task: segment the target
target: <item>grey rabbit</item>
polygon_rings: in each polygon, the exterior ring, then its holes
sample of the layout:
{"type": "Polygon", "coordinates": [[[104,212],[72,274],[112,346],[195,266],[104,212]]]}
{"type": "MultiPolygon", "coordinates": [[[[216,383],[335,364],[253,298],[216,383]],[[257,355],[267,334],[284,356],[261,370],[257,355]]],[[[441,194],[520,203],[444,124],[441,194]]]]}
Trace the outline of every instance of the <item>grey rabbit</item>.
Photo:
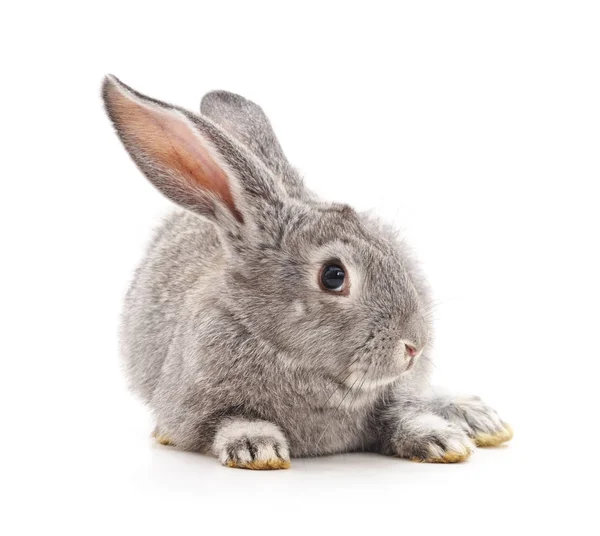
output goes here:
{"type": "Polygon", "coordinates": [[[106,109],[120,139],[139,168],[156,188],[183,209],[172,214],[159,229],[135,275],[124,304],[121,331],[122,356],[131,387],[150,408],[156,420],[156,440],[182,449],[214,454],[225,466],[255,469],[288,469],[291,458],[367,450],[423,462],[458,462],[467,459],[476,446],[498,445],[512,438],[511,428],[477,397],[456,397],[438,394],[430,387],[432,324],[430,291],[418,266],[390,228],[344,204],[325,202],[305,187],[299,173],[288,162],[262,108],[242,97],[222,90],[209,93],[202,99],[200,115],[145,96],[108,75],[101,90],[106,109]]]}

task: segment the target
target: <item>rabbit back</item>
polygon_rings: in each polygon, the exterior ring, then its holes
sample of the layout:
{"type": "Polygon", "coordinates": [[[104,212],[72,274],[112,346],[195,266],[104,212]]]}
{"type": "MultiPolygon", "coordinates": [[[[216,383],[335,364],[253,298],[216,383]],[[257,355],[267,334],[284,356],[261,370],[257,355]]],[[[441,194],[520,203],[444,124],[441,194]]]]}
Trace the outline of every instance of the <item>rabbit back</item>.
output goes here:
{"type": "Polygon", "coordinates": [[[187,212],[178,211],[171,214],[157,231],[143,259],[138,268],[125,298],[121,320],[120,343],[122,360],[131,389],[146,402],[150,401],[158,383],[171,343],[179,327],[177,319],[182,317],[188,294],[211,269],[222,252],[219,240],[213,225],[187,212]]]}

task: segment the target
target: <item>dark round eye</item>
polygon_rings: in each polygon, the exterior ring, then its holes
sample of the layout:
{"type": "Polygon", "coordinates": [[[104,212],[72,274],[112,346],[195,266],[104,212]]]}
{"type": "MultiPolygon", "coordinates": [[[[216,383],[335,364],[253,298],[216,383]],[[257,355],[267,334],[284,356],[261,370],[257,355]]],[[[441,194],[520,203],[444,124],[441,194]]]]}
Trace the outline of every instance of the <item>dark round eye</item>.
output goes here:
{"type": "Polygon", "coordinates": [[[323,267],[321,274],[321,283],[323,288],[330,291],[341,292],[344,290],[345,272],[341,266],[334,264],[328,264],[323,267]]]}

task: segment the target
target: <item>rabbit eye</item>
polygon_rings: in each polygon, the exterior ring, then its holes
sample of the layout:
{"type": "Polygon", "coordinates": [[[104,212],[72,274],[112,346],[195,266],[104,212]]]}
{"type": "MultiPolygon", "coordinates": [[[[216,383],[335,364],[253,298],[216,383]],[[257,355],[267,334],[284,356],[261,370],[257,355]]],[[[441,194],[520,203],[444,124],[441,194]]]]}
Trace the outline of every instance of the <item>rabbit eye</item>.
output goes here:
{"type": "Polygon", "coordinates": [[[344,268],[337,264],[326,264],[321,271],[320,282],[322,289],[327,291],[343,293],[347,285],[345,285],[346,276],[344,268]]]}

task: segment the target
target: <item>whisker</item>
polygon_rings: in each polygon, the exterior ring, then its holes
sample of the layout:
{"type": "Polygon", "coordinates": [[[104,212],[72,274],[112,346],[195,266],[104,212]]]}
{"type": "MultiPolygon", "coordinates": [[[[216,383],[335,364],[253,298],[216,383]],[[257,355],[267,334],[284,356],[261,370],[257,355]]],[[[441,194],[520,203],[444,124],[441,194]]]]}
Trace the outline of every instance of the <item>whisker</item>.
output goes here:
{"type": "Polygon", "coordinates": [[[422,360],[423,359],[426,359],[432,365],[436,368],[437,368],[436,364],[431,359],[424,355],[421,355],[422,360]]]}
{"type": "Polygon", "coordinates": [[[355,394],[350,402],[349,409],[350,410],[360,395],[360,392],[364,383],[366,379],[367,373],[369,372],[372,362],[370,362],[362,377],[361,382],[358,387],[355,393],[355,394]]]}
{"type": "MultiPolygon", "coordinates": [[[[335,409],[334,414],[338,412],[342,404],[348,395],[349,395],[353,388],[356,383],[358,382],[359,378],[357,378],[352,384],[338,405],[335,409]]],[[[331,419],[319,437],[315,446],[315,448],[317,448],[325,434],[329,428],[331,424],[332,420],[331,419]]]]}
{"type": "MultiPolygon", "coordinates": [[[[335,394],[345,383],[348,379],[352,376],[353,372],[351,372],[340,382],[338,382],[336,387],[332,393],[331,393],[323,405],[326,406],[329,401],[335,394]]],[[[344,369],[344,373],[348,371],[360,358],[358,357],[344,369]]],[[[325,392],[327,388],[337,381],[335,380],[330,381],[322,392],[325,392]]]]}

